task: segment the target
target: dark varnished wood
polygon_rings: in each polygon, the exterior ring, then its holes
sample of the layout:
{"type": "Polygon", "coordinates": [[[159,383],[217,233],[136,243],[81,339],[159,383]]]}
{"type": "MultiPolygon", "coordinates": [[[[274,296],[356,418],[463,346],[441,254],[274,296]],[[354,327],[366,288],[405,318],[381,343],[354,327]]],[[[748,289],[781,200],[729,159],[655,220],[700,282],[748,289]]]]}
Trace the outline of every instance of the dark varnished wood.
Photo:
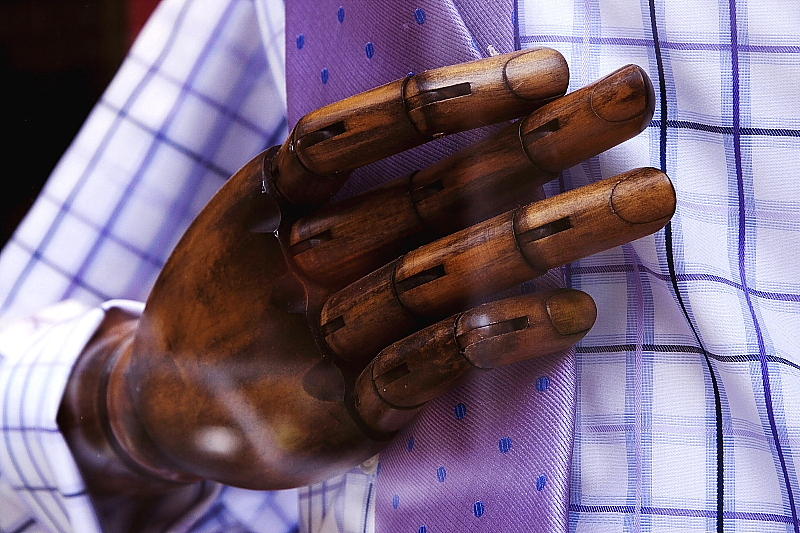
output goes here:
{"type": "Polygon", "coordinates": [[[521,121],[511,125],[490,138],[412,175],[395,181],[382,188],[346,201],[324,207],[296,222],[289,236],[293,261],[306,276],[326,286],[339,287],[355,280],[423,242],[440,237],[537,199],[538,187],[556,176],[558,172],[621,143],[642,131],[650,121],[654,107],[653,89],[647,76],[638,66],[629,65],[590,85],[545,105],[521,121]],[[612,95],[623,95],[618,101],[612,95]]]}
{"type": "Polygon", "coordinates": [[[426,327],[382,350],[360,375],[356,384],[356,405],[359,414],[374,431],[388,433],[400,429],[412,419],[424,404],[447,391],[473,369],[487,369],[528,359],[534,345],[538,354],[547,354],[565,350],[582,338],[595,322],[596,310],[593,300],[585,293],[573,290],[553,290],[490,302],[426,327]]]}
{"type": "Polygon", "coordinates": [[[560,53],[547,47],[510,53],[458,65],[435,69],[384,85],[321,108],[301,118],[277,154],[271,169],[277,190],[291,203],[316,205],[326,200],[341,187],[350,170],[420,144],[439,136],[518,117],[566,91],[569,77],[568,66],[560,53]]]}
{"type": "Polygon", "coordinates": [[[675,208],[675,194],[670,180],[657,169],[639,169],[507,212],[418,248],[335,293],[325,303],[320,320],[327,344],[337,356],[349,361],[364,364],[383,347],[411,333],[427,320],[440,318],[474,304],[484,297],[545,273],[549,269],[649,234],[661,228],[671,217],[675,208]]]}
{"type": "Polygon", "coordinates": [[[69,444],[83,476],[87,481],[87,488],[103,529],[107,531],[137,533],[143,531],[165,531],[209,489],[205,483],[194,478],[170,479],[152,475],[121,451],[117,442],[107,430],[106,386],[109,366],[131,341],[137,326],[137,319],[117,309],[113,309],[90,341],[73,371],[81,379],[70,379],[58,414],[58,424],[69,444]]]}
{"type": "Polygon", "coordinates": [[[536,203],[535,188],[560,170],[637,134],[652,117],[653,90],[641,69],[630,65],[593,85],[548,104],[488,140],[420,172],[344,203],[310,210],[339,187],[349,170],[435,136],[528,112],[566,87],[566,68],[559,54],[543,49],[425,73],[390,84],[312,113],[299,122],[287,143],[259,155],[237,172],[202,211],[178,244],[156,282],[141,319],[112,315],[83,354],[71,379],[60,422],[111,531],[124,531],[142,510],[152,509],[155,520],[141,526],[144,531],[198,494],[205,479],[258,490],[295,487],[327,479],[374,455],[422,405],[476,368],[485,369],[562,350],[582,337],[597,316],[591,297],[577,291],[557,291],[502,300],[475,307],[492,294],[565,263],[661,229],[675,210],[675,193],[666,175],[654,169],[639,169],[536,203]],[[109,511],[127,497],[124,513],[109,511]]]}

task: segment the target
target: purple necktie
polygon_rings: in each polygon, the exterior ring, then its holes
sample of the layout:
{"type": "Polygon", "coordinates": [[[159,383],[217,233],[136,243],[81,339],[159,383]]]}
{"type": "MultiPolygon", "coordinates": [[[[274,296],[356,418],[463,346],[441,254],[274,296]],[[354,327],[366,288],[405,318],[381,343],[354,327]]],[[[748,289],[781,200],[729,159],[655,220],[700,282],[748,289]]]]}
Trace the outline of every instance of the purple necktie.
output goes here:
{"type": "MultiPolygon", "coordinates": [[[[429,404],[417,419],[382,453],[376,491],[376,529],[377,533],[502,532],[566,532],[575,400],[574,352],[570,352],[473,375],[465,384],[429,404]]],[[[287,0],[286,7],[288,117],[290,128],[307,111],[415,72],[485,57],[491,47],[501,53],[513,50],[513,0],[473,1],[465,0],[375,1],[287,0]]],[[[348,196],[423,167],[485,136],[493,127],[450,136],[357,170],[340,195],[348,196]]],[[[551,273],[536,286],[553,286],[562,283],[558,273],[551,273]]]]}

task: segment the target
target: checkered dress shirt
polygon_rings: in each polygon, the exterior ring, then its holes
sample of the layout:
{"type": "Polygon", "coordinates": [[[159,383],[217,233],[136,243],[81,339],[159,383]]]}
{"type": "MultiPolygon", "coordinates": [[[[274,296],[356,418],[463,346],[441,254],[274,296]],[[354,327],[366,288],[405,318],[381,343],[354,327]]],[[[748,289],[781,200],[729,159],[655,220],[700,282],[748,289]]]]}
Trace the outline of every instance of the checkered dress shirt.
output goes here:
{"type": "MultiPolygon", "coordinates": [[[[571,65],[573,90],[629,62],[649,71],[659,98],[653,123],[642,135],[563,173],[547,190],[552,195],[639,166],[658,166],[671,175],[678,193],[678,210],[671,224],[657,234],[575,263],[563,271],[570,285],[593,294],[600,312],[596,326],[578,346],[576,433],[572,459],[570,522],[571,531],[744,531],[800,533],[798,465],[800,458],[800,239],[800,1],[791,0],[518,0],[514,14],[519,48],[546,45],[561,51],[571,65]]],[[[94,510],[54,418],[73,362],[109,307],[121,306],[138,313],[142,302],[175,242],[208,199],[242,163],[287,135],[283,45],[296,46],[298,36],[283,34],[283,3],[277,0],[164,0],[0,258],[0,531],[98,531],[94,510]]],[[[327,482],[295,491],[257,492],[212,485],[174,525],[175,531],[372,532],[377,460],[327,482]]],[[[408,24],[434,24],[408,2],[397,2],[408,24]]],[[[491,512],[476,519],[475,531],[491,530],[491,512]]],[[[381,35],[376,35],[364,62],[381,53],[381,35]]],[[[342,0],[343,8],[370,9],[371,2],[342,0]]],[[[319,13],[337,25],[337,13],[319,13]]],[[[484,56],[492,50],[474,41],[484,56]]]]}

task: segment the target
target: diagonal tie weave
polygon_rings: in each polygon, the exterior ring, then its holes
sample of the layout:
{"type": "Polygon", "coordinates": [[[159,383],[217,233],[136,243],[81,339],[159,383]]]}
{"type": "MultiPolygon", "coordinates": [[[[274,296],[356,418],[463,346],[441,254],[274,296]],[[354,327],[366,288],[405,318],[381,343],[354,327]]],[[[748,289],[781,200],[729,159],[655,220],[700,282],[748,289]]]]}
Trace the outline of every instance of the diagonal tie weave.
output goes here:
{"type": "MultiPolygon", "coordinates": [[[[458,388],[430,403],[410,426],[403,431],[381,455],[376,494],[376,531],[380,533],[499,532],[555,532],[567,530],[568,487],[575,405],[574,351],[476,374],[458,388]]],[[[289,0],[286,5],[288,119],[291,128],[305,112],[415,72],[485,57],[491,46],[500,53],[513,50],[513,0],[477,1],[461,0],[379,1],[289,0]]],[[[360,169],[353,176],[339,196],[348,196],[425,166],[485,136],[491,127],[447,137],[360,169]]],[[[536,284],[540,287],[560,283],[557,273],[536,284]]]]}

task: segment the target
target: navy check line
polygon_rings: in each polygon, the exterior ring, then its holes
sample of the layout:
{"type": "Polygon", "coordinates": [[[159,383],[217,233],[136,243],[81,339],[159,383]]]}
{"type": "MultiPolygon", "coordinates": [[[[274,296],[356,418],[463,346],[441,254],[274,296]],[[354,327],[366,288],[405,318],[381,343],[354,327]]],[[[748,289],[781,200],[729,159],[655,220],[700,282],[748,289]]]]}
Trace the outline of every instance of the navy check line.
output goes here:
{"type": "MultiPolygon", "coordinates": [[[[795,302],[800,302],[800,294],[763,291],[751,288],[729,279],[716,275],[700,273],[691,273],[687,274],[675,274],[675,278],[680,281],[708,281],[727,285],[761,298],[773,300],[795,302]]],[[[614,265],[590,266],[573,266],[572,271],[575,275],[586,274],[595,274],[617,272],[628,272],[632,271],[634,267],[628,264],[618,264],[614,265]]],[[[662,280],[669,281],[672,276],[663,274],[655,271],[645,266],[641,266],[642,270],[655,277],[662,280]]]]}
{"type": "MultiPolygon", "coordinates": [[[[184,91],[179,94],[170,111],[162,125],[162,130],[155,134],[141,163],[127,184],[125,190],[115,206],[106,224],[106,228],[112,228],[131,196],[133,191],[141,182],[144,175],[160,145],[160,141],[165,139],[163,132],[168,128],[188,94],[184,91]]],[[[196,77],[222,33],[222,29],[229,20],[234,11],[237,1],[230,1],[212,31],[212,36],[204,45],[187,78],[186,83],[190,84],[196,77]]],[[[103,238],[96,240],[84,258],[63,294],[62,299],[68,299],[77,285],[77,281],[83,279],[86,271],[94,261],[103,243],[103,238]]],[[[127,109],[123,108],[118,116],[127,118],[127,109]]],[[[219,168],[223,177],[226,178],[231,174],[219,168]]]]}
{"type": "MultiPolygon", "coordinates": [[[[105,133],[95,152],[67,198],[61,206],[53,222],[47,230],[36,251],[43,250],[49,243],[67,212],[71,209],[72,204],[91,174],[121,123],[121,117],[118,116],[105,133]]],[[[189,3],[185,2],[182,6],[170,31],[166,41],[154,64],[160,65],[164,60],[172,48],[180,29],[185,21],[189,3]]],[[[37,261],[37,257],[31,256],[17,278],[0,306],[0,313],[6,310],[14,301],[18,293],[37,261]]],[[[139,95],[146,85],[149,78],[153,75],[152,71],[148,71],[137,84],[124,104],[123,109],[127,109],[139,95]]]]}
{"type": "MultiPolygon", "coordinates": [[[[642,344],[642,350],[647,351],[666,353],[685,353],[706,354],[713,359],[725,362],[758,362],[762,359],[760,354],[721,355],[690,345],[658,344],[642,344]]],[[[607,353],[635,351],[637,346],[633,344],[615,344],[613,345],[594,345],[586,346],[580,345],[576,347],[576,353],[607,353]]],[[[766,357],[769,362],[785,365],[795,369],[800,370],[800,365],[787,359],[773,355],[767,355],[766,357]]]]}
{"type": "MultiPolygon", "coordinates": [[[[746,204],[742,163],[740,131],[740,81],[737,16],[736,0],[729,0],[729,9],[731,49],[733,104],[733,140],[734,156],[739,204],[738,229],[739,243],[738,256],[739,274],[743,286],[747,287],[747,270],[745,260],[746,240],[747,236],[746,223],[746,204]]],[[[754,327],[758,343],[761,362],[761,371],[766,411],[769,424],[778,458],[780,464],[791,511],[795,533],[800,533],[797,514],[792,487],[781,443],[772,402],[772,395],[769,370],[766,357],[766,350],[762,332],[749,292],[745,290],[744,294],[754,327]]]]}
{"type": "Polygon", "coordinates": [[[368,529],[369,522],[368,522],[370,507],[370,501],[371,501],[374,484],[372,481],[370,481],[365,503],[364,506],[365,511],[364,512],[363,526],[362,533],[366,533],[368,529]]]}
{"type": "MultiPolygon", "coordinates": [[[[667,120],[667,126],[678,129],[688,129],[719,134],[734,135],[734,127],[715,126],[691,121],[667,120]]],[[[741,127],[738,132],[740,136],[771,136],[800,137],[800,130],[781,128],[767,128],[741,127]]],[[[662,122],[659,118],[651,121],[649,127],[662,128],[662,122]]]]}
{"type": "MultiPolygon", "coordinates": [[[[716,498],[717,516],[716,525],[717,533],[724,533],[724,521],[723,517],[724,505],[724,450],[722,404],[717,377],[710,359],[701,340],[698,332],[689,314],[681,293],[676,274],[672,234],[672,221],[666,224],[664,230],[666,259],[673,291],[685,318],[700,348],[703,352],[703,357],[710,377],[714,400],[716,452],[716,498]]],[[[664,62],[656,15],[655,0],[648,0],[648,7],[654,53],[656,61],[659,81],[660,110],[662,123],[660,128],[659,143],[660,166],[662,171],[667,172],[667,142],[668,100],[664,62]]]]}

